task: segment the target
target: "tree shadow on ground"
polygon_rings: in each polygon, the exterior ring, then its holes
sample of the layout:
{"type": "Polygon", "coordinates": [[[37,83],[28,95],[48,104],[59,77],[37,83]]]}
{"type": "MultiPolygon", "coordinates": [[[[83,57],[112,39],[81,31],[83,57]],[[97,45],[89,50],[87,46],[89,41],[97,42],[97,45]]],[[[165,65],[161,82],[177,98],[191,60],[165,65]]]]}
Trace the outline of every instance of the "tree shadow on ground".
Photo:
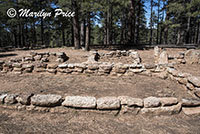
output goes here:
{"type": "Polygon", "coordinates": [[[16,56],[18,54],[0,54],[0,58],[8,57],[12,56],[16,56]]]}

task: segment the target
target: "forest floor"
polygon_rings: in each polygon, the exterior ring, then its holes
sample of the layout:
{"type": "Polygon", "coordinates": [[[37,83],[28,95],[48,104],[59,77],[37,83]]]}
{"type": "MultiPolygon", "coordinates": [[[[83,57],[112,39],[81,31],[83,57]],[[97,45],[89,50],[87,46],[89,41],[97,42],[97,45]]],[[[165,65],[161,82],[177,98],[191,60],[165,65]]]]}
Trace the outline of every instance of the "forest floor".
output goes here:
{"type": "MultiPolygon", "coordinates": [[[[83,133],[91,134],[96,133],[109,134],[114,133],[119,134],[121,133],[150,134],[154,133],[159,134],[198,134],[200,130],[200,116],[194,116],[188,117],[182,113],[178,115],[170,116],[157,116],[151,117],[139,115],[136,116],[132,115],[117,116],[111,115],[101,115],[93,113],[75,112],[64,114],[41,113],[22,111],[16,111],[0,108],[0,134],[37,133],[37,134],[44,133],[72,133],[74,134],[83,133]]],[[[0,93],[23,93],[46,94],[56,94],[64,96],[69,95],[88,95],[97,97],[108,96],[121,96],[126,95],[138,98],[143,98],[151,96],[163,97],[164,96],[173,96],[179,99],[183,97],[191,97],[181,85],[175,82],[168,80],[163,80],[155,77],[151,77],[140,75],[115,77],[117,76],[103,76],[81,75],[70,75],[36,74],[25,74],[21,75],[9,74],[0,74],[0,93]]],[[[87,61],[88,52],[80,50],[74,50],[70,48],[54,48],[50,49],[33,50],[39,52],[65,52],[69,58],[68,63],[78,63],[87,61]]],[[[18,50],[16,51],[0,52],[0,60],[7,60],[13,58],[27,56],[32,50],[18,50]]],[[[188,64],[175,66],[181,71],[190,73],[196,76],[200,75],[200,65],[189,65],[188,64]]],[[[143,63],[154,63],[153,51],[152,49],[148,50],[138,50],[143,63]]],[[[172,55],[185,51],[184,49],[167,49],[167,52],[172,55]]],[[[114,59],[114,62],[125,62],[120,59],[114,59]]],[[[99,52],[106,53],[110,51],[99,50],[99,52]]],[[[128,63],[130,59],[126,59],[128,63]]]]}

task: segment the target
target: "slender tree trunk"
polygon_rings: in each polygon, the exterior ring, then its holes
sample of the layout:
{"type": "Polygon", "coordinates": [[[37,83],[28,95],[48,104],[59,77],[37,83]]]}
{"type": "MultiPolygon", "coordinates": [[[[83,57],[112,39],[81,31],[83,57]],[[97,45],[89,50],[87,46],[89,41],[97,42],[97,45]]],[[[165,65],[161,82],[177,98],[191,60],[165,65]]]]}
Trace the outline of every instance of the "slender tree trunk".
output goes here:
{"type": "Polygon", "coordinates": [[[136,42],[138,45],[140,38],[140,22],[141,8],[141,0],[139,0],[138,3],[138,8],[137,19],[136,23],[137,21],[136,26],[137,26],[136,31],[136,42]]]}
{"type": "Polygon", "coordinates": [[[88,51],[89,51],[90,41],[90,11],[88,14],[87,20],[86,33],[86,41],[85,50],[88,51]]]}
{"type": "Polygon", "coordinates": [[[21,38],[21,23],[19,21],[18,32],[18,47],[21,48],[22,47],[21,38]]]}
{"type": "Polygon", "coordinates": [[[198,28],[199,28],[198,33],[197,43],[200,48],[200,23],[199,21],[198,28]]]}
{"type": "Polygon", "coordinates": [[[186,39],[185,43],[188,44],[190,43],[190,29],[191,17],[188,17],[187,28],[186,32],[187,30],[186,35],[186,39]]]}
{"type": "Polygon", "coordinates": [[[152,40],[153,36],[152,38],[153,34],[153,0],[151,0],[150,4],[151,3],[150,7],[151,5],[151,11],[150,24],[150,38],[149,43],[151,46],[152,42],[152,40]]]}
{"type": "Polygon", "coordinates": [[[196,39],[195,43],[198,44],[199,37],[200,31],[200,23],[198,23],[197,26],[196,35],[196,39]]]}
{"type": "Polygon", "coordinates": [[[44,31],[43,18],[41,16],[41,42],[43,46],[44,44],[44,31]]]}
{"type": "Polygon", "coordinates": [[[160,22],[160,0],[158,0],[158,13],[157,11],[158,15],[157,13],[158,18],[157,25],[157,39],[156,43],[159,44],[159,36],[160,22]]]}
{"type": "Polygon", "coordinates": [[[82,48],[83,47],[85,46],[85,19],[83,19],[81,23],[81,34],[80,39],[81,37],[81,43],[80,43],[82,48]]]}
{"type": "Polygon", "coordinates": [[[73,23],[74,37],[74,45],[75,49],[80,49],[80,38],[79,23],[78,9],[78,5],[77,0],[73,0],[72,2],[72,6],[76,14],[74,18],[73,16],[73,23]]]}

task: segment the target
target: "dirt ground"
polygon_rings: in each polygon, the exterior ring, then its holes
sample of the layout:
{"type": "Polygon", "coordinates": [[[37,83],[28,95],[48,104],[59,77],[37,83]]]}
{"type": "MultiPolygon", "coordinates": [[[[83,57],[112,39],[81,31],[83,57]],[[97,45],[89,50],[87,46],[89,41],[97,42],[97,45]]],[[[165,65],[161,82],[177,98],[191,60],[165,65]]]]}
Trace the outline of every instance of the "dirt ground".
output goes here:
{"type": "Polygon", "coordinates": [[[11,75],[5,74],[0,76],[0,82],[1,84],[0,89],[0,93],[31,93],[40,94],[38,93],[46,94],[50,93],[54,94],[67,95],[89,95],[97,97],[106,96],[117,96],[126,95],[139,98],[144,98],[150,96],[174,96],[179,98],[184,97],[188,97],[190,96],[187,92],[182,86],[177,83],[170,80],[163,80],[158,78],[145,76],[137,75],[130,77],[126,76],[120,77],[112,76],[114,77],[108,76],[72,75],[62,74],[63,75],[41,74],[27,74],[21,75],[9,74],[11,75]]]}
{"type": "Polygon", "coordinates": [[[0,133],[3,134],[81,134],[141,134],[199,134],[200,128],[200,116],[186,116],[182,113],[178,115],[170,116],[145,116],[139,115],[135,116],[131,115],[122,115],[117,116],[105,114],[98,114],[87,112],[72,112],[65,114],[61,114],[43,113],[20,111],[6,110],[0,108],[1,113],[0,114],[0,133]]]}

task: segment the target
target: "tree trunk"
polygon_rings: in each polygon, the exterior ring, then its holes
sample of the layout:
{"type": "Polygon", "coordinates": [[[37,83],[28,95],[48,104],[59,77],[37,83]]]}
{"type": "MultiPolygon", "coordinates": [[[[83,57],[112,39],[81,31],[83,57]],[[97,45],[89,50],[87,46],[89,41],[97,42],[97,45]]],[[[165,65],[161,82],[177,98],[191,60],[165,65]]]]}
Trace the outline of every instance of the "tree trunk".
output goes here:
{"type": "Polygon", "coordinates": [[[41,16],[41,42],[43,46],[44,44],[44,29],[43,22],[43,18],[41,16]]]}
{"type": "Polygon", "coordinates": [[[21,38],[21,23],[19,21],[18,32],[18,48],[21,48],[22,47],[21,38]]]}
{"type": "Polygon", "coordinates": [[[196,35],[196,39],[195,43],[198,44],[199,37],[200,31],[200,23],[198,23],[197,26],[196,35]]]}
{"type": "Polygon", "coordinates": [[[158,15],[157,28],[157,39],[156,43],[159,44],[159,34],[160,24],[160,20],[159,22],[160,18],[160,0],[158,0],[158,12],[157,17],[158,15]]]}
{"type": "Polygon", "coordinates": [[[137,25],[136,32],[136,42],[138,45],[140,38],[139,36],[140,32],[140,21],[141,7],[141,0],[139,0],[138,3],[138,11],[136,21],[136,27],[137,25]]]}
{"type": "Polygon", "coordinates": [[[85,19],[83,19],[81,23],[81,34],[80,39],[81,37],[81,43],[80,43],[82,48],[83,47],[85,46],[85,19]]]}
{"type": "Polygon", "coordinates": [[[86,32],[86,39],[85,50],[88,51],[89,51],[90,41],[90,13],[88,13],[87,21],[86,32]]]}
{"type": "Polygon", "coordinates": [[[153,0],[151,0],[150,4],[151,2],[150,7],[151,5],[151,11],[150,24],[150,38],[149,43],[151,46],[152,42],[152,40],[153,36],[152,38],[153,34],[153,0]]]}
{"type": "Polygon", "coordinates": [[[79,24],[78,9],[78,7],[77,0],[72,0],[72,6],[75,12],[75,17],[73,17],[73,24],[74,38],[74,45],[75,49],[80,49],[80,39],[79,24]]]}
{"type": "Polygon", "coordinates": [[[85,46],[85,50],[88,51],[89,51],[90,41],[90,13],[88,13],[87,21],[86,32],[86,40],[85,38],[86,41],[85,46]]]}
{"type": "Polygon", "coordinates": [[[188,44],[190,43],[190,29],[191,17],[188,17],[187,28],[186,32],[187,30],[186,35],[186,39],[185,43],[188,44]]]}

